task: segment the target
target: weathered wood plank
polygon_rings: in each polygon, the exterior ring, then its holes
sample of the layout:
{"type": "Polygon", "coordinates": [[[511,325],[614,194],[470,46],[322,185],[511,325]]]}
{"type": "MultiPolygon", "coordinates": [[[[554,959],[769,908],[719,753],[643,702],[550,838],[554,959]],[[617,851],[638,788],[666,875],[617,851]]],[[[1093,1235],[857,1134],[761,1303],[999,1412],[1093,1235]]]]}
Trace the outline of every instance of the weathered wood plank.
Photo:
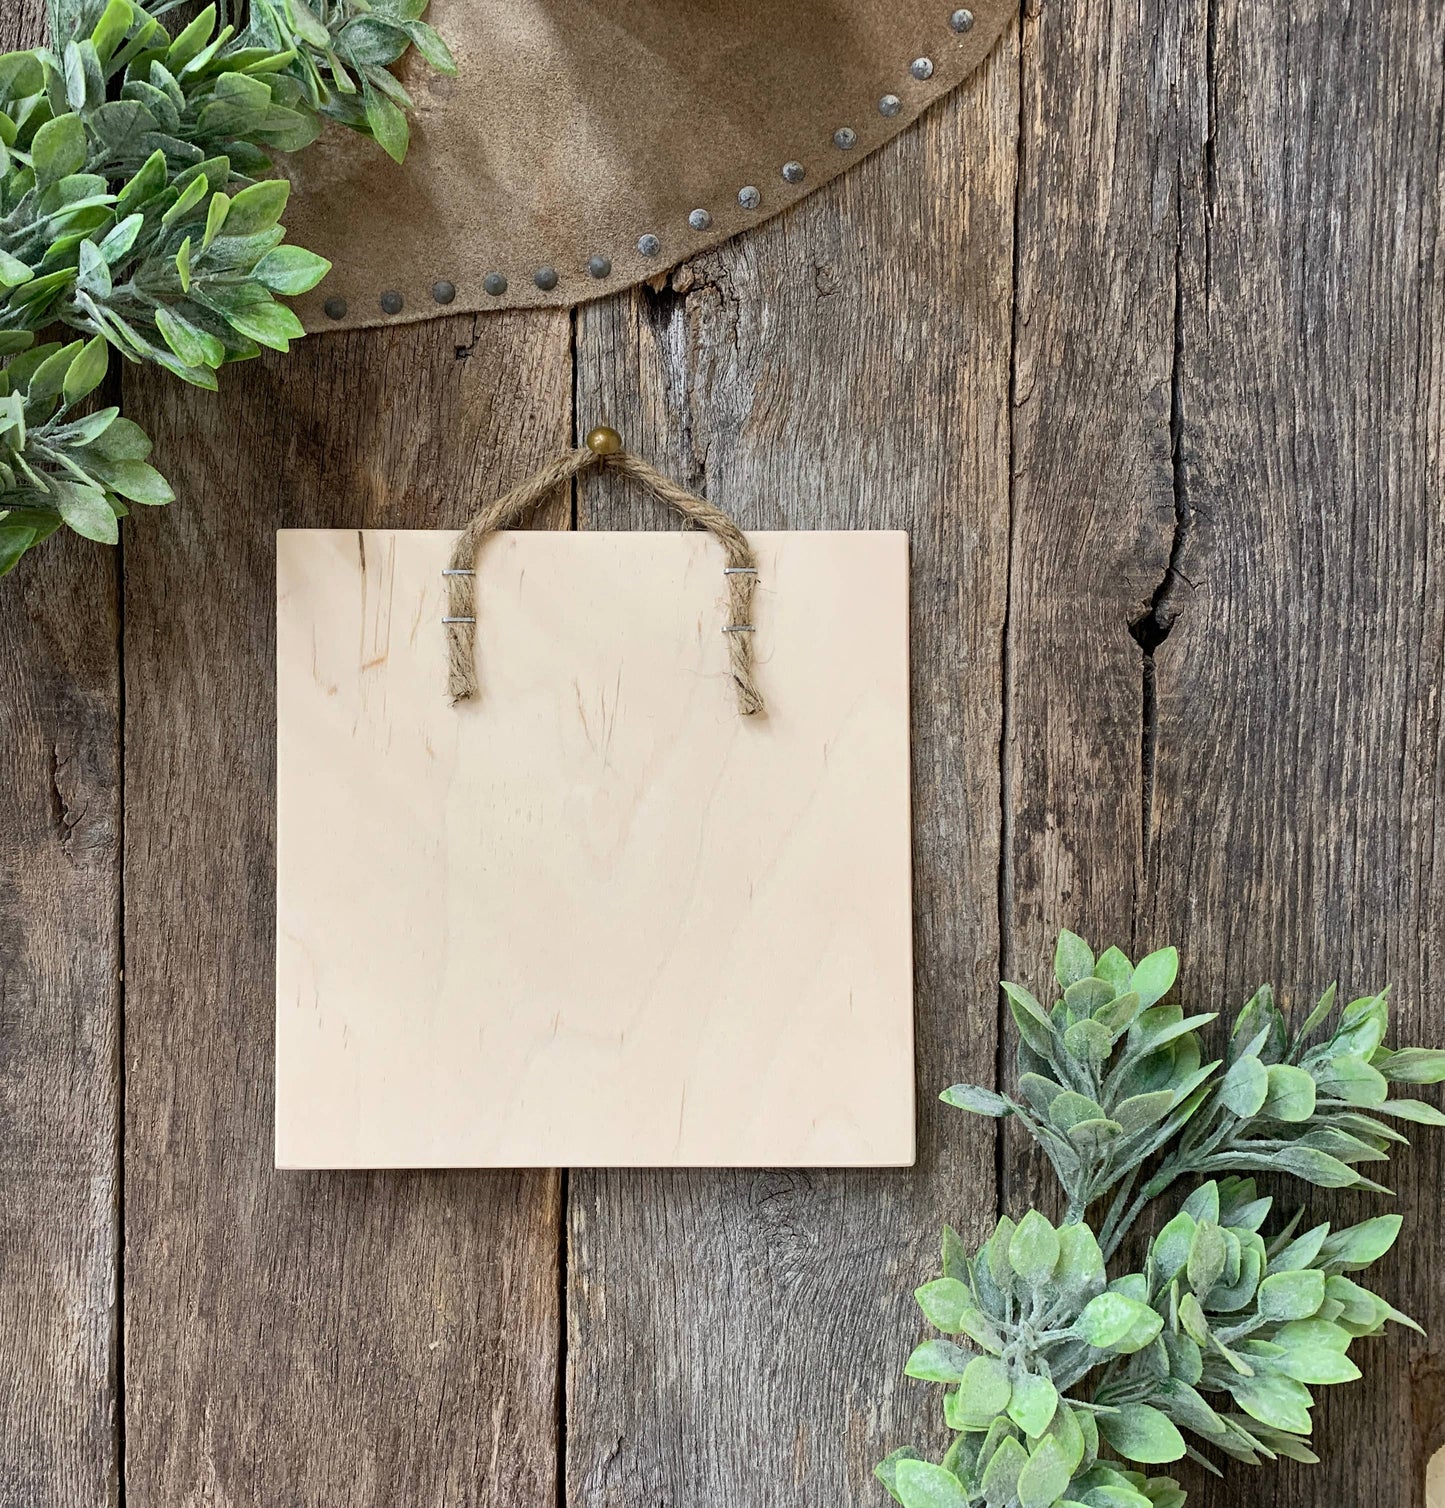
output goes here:
{"type": "MultiPolygon", "coordinates": [[[[915,885],[920,1157],[912,1173],[572,1174],[570,1189],[567,1499],[573,1508],[873,1502],[872,1464],[893,1445],[936,1442],[936,1398],[900,1373],[919,1326],[910,1290],[936,1270],[936,1228],[947,1218],[978,1238],[995,1211],[993,1138],[988,1127],[942,1110],[935,1094],[958,1077],[991,1077],[994,1062],[1001,651],[1007,535],[1007,380],[1018,60],[1010,37],[968,85],[904,138],[795,211],[681,270],[670,288],[582,310],[577,324],[579,422],[615,421],[634,447],[756,528],[907,528],[912,536],[915,885]]],[[[580,489],[579,512],[590,527],[668,527],[605,477],[580,489]]]]}
{"type": "MultiPolygon", "coordinates": [[[[1250,6],[1171,4],[1106,14],[1087,32],[1046,7],[1027,28],[1025,179],[1021,195],[1015,560],[1012,573],[1009,954],[1026,980],[1046,972],[1049,934],[1062,921],[1096,937],[1180,943],[1192,1002],[1203,1009],[1236,1006],[1259,979],[1275,977],[1295,1002],[1336,974],[1358,989],[1394,977],[1403,1037],[1438,1041],[1440,955],[1442,585],[1439,577],[1440,283],[1435,257],[1440,175],[1440,17],[1391,6],[1354,19],[1317,6],[1264,18],[1250,6]]],[[[1445,1431],[1439,1346],[1397,1335],[1365,1356],[1366,1382],[1332,1391],[1316,1414],[1322,1466],[1231,1470],[1230,1500],[1238,1503],[1419,1502],[1425,1460],[1445,1431]]],[[[1439,1330],[1439,1236],[1420,1215],[1438,1203],[1440,1152],[1410,1153],[1391,1170],[1415,1233],[1381,1275],[1381,1285],[1439,1330]]],[[[1036,1162],[1010,1156],[1009,1201],[1037,1193],[1036,1162]]],[[[1349,1197],[1313,1206],[1358,1217],[1379,1207],[1349,1197]]],[[[1218,1490],[1180,1471],[1203,1498],[1218,1490]]]]}
{"type": "MultiPolygon", "coordinates": [[[[1158,652],[1159,714],[1157,782],[1144,916],[1179,940],[1208,1008],[1236,1005],[1261,979],[1272,978],[1297,1007],[1335,977],[1348,997],[1393,980],[1400,1040],[1445,1042],[1445,872],[1445,573],[1445,522],[1440,507],[1445,296],[1440,249],[1445,11],[1402,3],[1349,12],[1318,4],[1274,12],[1224,0],[1213,17],[1213,118],[1202,234],[1188,238],[1181,350],[1185,523],[1193,528],[1178,621],[1158,652]]],[[[1364,1381],[1324,1392],[1314,1417],[1322,1464],[1240,1474],[1234,1500],[1282,1508],[1327,1503],[1421,1504],[1428,1456],[1445,1441],[1440,1375],[1445,1371],[1445,1238],[1438,1219],[1445,1155],[1440,1132],[1419,1128],[1414,1149],[1393,1160],[1387,1177],[1407,1222],[1399,1246],[1378,1272],[1378,1286],[1431,1331],[1430,1341],[1401,1330],[1358,1348],[1364,1381]]],[[[1345,1195],[1311,1200],[1312,1212],[1343,1221],[1381,1212],[1379,1198],[1345,1195]]]]}
{"type": "Polygon", "coordinates": [[[274,642],[274,528],[282,525],[439,526],[459,523],[479,495],[519,478],[566,440],[571,423],[567,317],[486,319],[450,318],[403,330],[312,338],[287,356],[224,374],[220,396],[198,394],[149,373],[128,385],[129,411],[159,437],[158,452],[181,501],[131,528],[126,571],[127,911],[126,1359],[127,1501],[134,1508],[194,1503],[533,1508],[555,1496],[558,1178],[550,1173],[297,1175],[272,1169],[274,642]]]}
{"type": "MultiPolygon", "coordinates": [[[[116,1374],[120,1079],[120,687],[118,641],[119,567],[116,553],[64,532],[30,555],[0,587],[0,683],[6,687],[0,757],[0,1378],[0,1504],[7,1508],[98,1508],[115,1502],[117,1490],[116,1374]]],[[[0,13],[0,52],[39,44],[45,33],[43,0],[22,0],[0,13]]]]}

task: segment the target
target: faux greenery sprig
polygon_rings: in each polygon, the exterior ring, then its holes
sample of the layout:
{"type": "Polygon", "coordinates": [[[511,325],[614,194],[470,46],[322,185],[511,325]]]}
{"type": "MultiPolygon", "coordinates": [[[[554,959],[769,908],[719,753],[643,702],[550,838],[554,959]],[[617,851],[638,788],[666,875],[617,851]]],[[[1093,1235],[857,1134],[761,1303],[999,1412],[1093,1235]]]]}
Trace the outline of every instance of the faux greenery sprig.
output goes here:
{"type": "Polygon", "coordinates": [[[51,13],[56,46],[0,56],[0,576],[62,524],[91,539],[114,543],[128,503],[163,504],[174,494],[146,460],[150,441],[114,408],[80,409],[106,375],[109,351],[162,366],[189,383],[214,389],[218,367],[270,348],[285,351],[303,328],[282,300],[314,287],[330,266],[321,256],[287,243],[280,222],[290,185],[273,174],[277,157],[313,142],[325,117],[373,137],[399,162],[407,151],[410,98],[389,69],[412,44],[436,69],[455,71],[446,45],[422,19],[427,0],[252,0],[248,24],[238,31],[211,5],[172,36],[161,21],[169,0],[64,0],[51,13]],[[36,345],[38,331],[66,325],[89,339],[36,345]]]}
{"type": "Polygon", "coordinates": [[[1399,1233],[1401,1216],[1387,1214],[1335,1232],[1325,1223],[1299,1234],[1299,1213],[1274,1234],[1262,1233],[1273,1206],[1245,1173],[1277,1170],[1321,1186],[1390,1191],[1359,1171],[1405,1139],[1386,1119],[1445,1126],[1445,1115],[1425,1102],[1392,1096],[1392,1087],[1445,1080],[1445,1050],[1386,1048],[1388,993],[1362,997],[1337,1010],[1333,986],[1293,1033],[1265,987],[1238,1012],[1225,1057],[1205,1063],[1199,1032],[1216,1018],[1162,1003],[1175,981],[1178,954],[1167,948],[1133,964],[1115,947],[1096,958],[1082,939],[1064,931],[1054,958],[1062,998],[1047,1009],[1019,985],[1003,985],[1019,1033],[1017,1098],[975,1085],[953,1086],[944,1101],[988,1117],[1016,1117],[1049,1156],[1068,1200],[1063,1224],[1031,1209],[1017,1224],[1006,1216],[972,1256],[951,1228],[943,1234],[943,1275],[916,1292],[926,1319],[947,1338],[923,1341],[906,1364],[909,1376],[945,1385],[944,1417],[957,1436],[940,1465],[900,1449],[877,1468],[891,1494],[909,1508],[1178,1508],[1186,1498],[1175,1480],[1136,1470],[1189,1457],[1217,1472],[1204,1447],[1250,1465],[1281,1456],[1309,1462],[1311,1389],[1360,1376],[1347,1351],[1356,1338],[1381,1334],[1386,1320],[1415,1323],[1351,1277],[1384,1255],[1399,1233]],[[1107,1265],[1147,1208],[1183,1179],[1200,1180],[1150,1242],[1141,1270],[1110,1275],[1107,1265]],[[1097,1231],[1085,1214],[1107,1197],[1097,1231]]]}

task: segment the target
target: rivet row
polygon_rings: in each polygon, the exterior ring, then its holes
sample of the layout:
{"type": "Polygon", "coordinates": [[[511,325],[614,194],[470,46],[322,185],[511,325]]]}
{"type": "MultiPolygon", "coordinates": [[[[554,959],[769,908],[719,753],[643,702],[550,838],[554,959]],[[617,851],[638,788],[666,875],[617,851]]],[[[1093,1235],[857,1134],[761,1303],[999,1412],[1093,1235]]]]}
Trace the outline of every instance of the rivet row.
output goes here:
{"type": "MultiPolygon", "coordinates": [[[[976,22],[972,10],[958,7],[949,14],[948,25],[958,35],[969,33],[976,22]]],[[[609,278],[613,269],[611,259],[598,252],[589,257],[585,268],[589,276],[598,280],[609,278]]],[[[499,298],[508,291],[508,278],[495,270],[484,275],[481,286],[490,297],[499,298]]],[[[555,268],[544,264],[533,271],[533,283],[541,291],[555,290],[560,279],[555,268]]],[[[919,55],[908,67],[911,78],[922,83],[932,78],[936,65],[928,55],[919,55]]],[[[857,145],[858,135],[854,127],[843,125],[832,133],[833,146],[840,151],[850,151],[857,145]]],[[[879,114],[885,118],[897,117],[904,107],[899,95],[885,92],[876,103],[879,114]]],[[[446,306],[455,300],[457,289],[452,282],[440,278],[430,289],[435,303],[446,306]]],[[[661,254],[662,242],[656,234],[648,232],[639,237],[635,247],[642,257],[653,258],[661,254]]],[[[758,186],[750,184],[739,189],[736,202],[745,210],[757,210],[763,201],[758,186]]],[[[791,186],[805,182],[806,170],[802,162],[790,159],[781,166],[781,178],[791,186]]],[[[405,303],[402,293],[389,289],[381,294],[379,302],[383,312],[392,316],[401,313],[405,303]]],[[[693,231],[704,232],[711,228],[714,220],[708,209],[699,206],[688,214],[688,225],[693,231]]],[[[348,314],[347,300],[335,295],[324,302],[323,309],[327,317],[338,322],[348,314]]]]}

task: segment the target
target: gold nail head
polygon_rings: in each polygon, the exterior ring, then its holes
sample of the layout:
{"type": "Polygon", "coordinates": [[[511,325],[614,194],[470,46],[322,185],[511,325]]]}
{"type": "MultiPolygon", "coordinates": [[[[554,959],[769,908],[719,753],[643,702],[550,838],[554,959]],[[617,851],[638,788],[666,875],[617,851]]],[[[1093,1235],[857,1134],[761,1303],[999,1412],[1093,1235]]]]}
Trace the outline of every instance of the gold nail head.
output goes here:
{"type": "Polygon", "coordinates": [[[612,455],[622,450],[622,438],[616,430],[607,426],[597,426],[586,435],[585,442],[588,449],[600,456],[612,455]]]}

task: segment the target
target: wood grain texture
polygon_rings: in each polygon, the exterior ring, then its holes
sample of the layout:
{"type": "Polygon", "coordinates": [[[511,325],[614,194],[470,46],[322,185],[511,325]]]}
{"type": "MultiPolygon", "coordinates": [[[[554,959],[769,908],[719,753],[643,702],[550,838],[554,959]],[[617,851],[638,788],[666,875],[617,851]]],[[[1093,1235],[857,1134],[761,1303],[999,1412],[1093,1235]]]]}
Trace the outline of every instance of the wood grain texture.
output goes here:
{"type": "MultiPolygon", "coordinates": [[[[920,1134],[918,1167],[911,1173],[573,1174],[570,1180],[567,1501],[574,1508],[871,1503],[881,1494],[870,1467],[894,1445],[936,1442],[935,1401],[900,1372],[919,1328],[910,1291],[935,1272],[938,1225],[949,1219],[977,1239],[994,1217],[994,1150],[990,1128],[940,1107],[936,1092],[960,1078],[991,1076],[995,1046],[997,779],[1007,491],[1007,364],[1017,56],[1009,38],[973,80],[908,135],[788,216],[683,268],[668,287],[580,311],[577,342],[579,423],[615,422],[630,445],[755,528],[908,528],[912,547],[916,979],[920,1134]]],[[[587,526],[635,527],[635,498],[604,479],[580,487],[579,514],[587,526]]]]}
{"type": "MultiPolygon", "coordinates": [[[[1313,5],[1277,14],[1225,0],[1214,13],[1210,53],[1213,114],[1200,233],[1188,236],[1180,354],[1183,526],[1192,529],[1178,621],[1158,652],[1158,763],[1143,918],[1183,947],[1207,1009],[1236,1005],[1264,978],[1299,1008],[1337,977],[1348,998],[1394,982],[1393,1037],[1407,1043],[1445,1043],[1445,707],[1445,524],[1440,501],[1445,298],[1440,243],[1445,15],[1438,7],[1388,6],[1354,13],[1313,5]]],[[[1280,1508],[1365,1499],[1417,1508],[1431,1452],[1445,1443],[1440,1377],[1445,1370],[1445,1237],[1438,1218],[1445,1156],[1441,1133],[1421,1128],[1382,1180],[1398,1191],[1405,1233],[1369,1282],[1419,1318],[1430,1340],[1398,1328],[1362,1350],[1363,1384],[1328,1390],[1315,1418],[1323,1465],[1268,1470],[1247,1490],[1280,1508]]],[[[1312,1198],[1311,1212],[1343,1222],[1379,1213],[1382,1201],[1359,1194],[1312,1198]]]]}
{"type": "Polygon", "coordinates": [[[277,748],[276,1165],[289,1168],[909,1166],[915,1160],[909,790],[908,547],[902,531],[755,531],[747,537],[760,576],[750,611],[766,711],[740,716],[730,666],[732,605],[720,545],[709,533],[504,531],[474,554],[481,693],[457,706],[442,692],[452,531],[286,529],[277,538],[277,748]]]}
{"type": "Polygon", "coordinates": [[[180,501],[130,529],[126,579],[127,772],[126,1455],[128,1508],[173,1508],[180,1504],[530,1508],[552,1500],[555,1465],[558,1180],[554,1174],[346,1176],[278,1173],[272,1168],[274,532],[278,525],[454,525],[482,494],[519,479],[566,440],[570,425],[566,317],[521,322],[507,315],[480,328],[467,318],[438,321],[401,334],[318,337],[282,359],[227,373],[219,396],[194,393],[148,373],[127,386],[128,410],[153,433],[180,501]]]}
{"type": "MultiPolygon", "coordinates": [[[[0,1487],[0,1508],[99,1508],[116,1502],[120,1437],[117,1404],[120,1078],[120,687],[118,657],[119,563],[112,551],[64,533],[26,560],[0,585],[0,1070],[0,1487]]],[[[0,10],[0,52],[37,45],[45,39],[44,0],[21,0],[0,10]]]]}
{"type": "MultiPolygon", "coordinates": [[[[1439,463],[1441,287],[1438,260],[1441,18],[1404,5],[1351,16],[1317,5],[1265,17],[1251,6],[1171,4],[1101,13],[1097,30],[1067,27],[1057,7],[1037,8],[1026,25],[1024,183],[1020,204],[1018,399],[1010,700],[1008,954],[1020,978],[1041,983],[1053,930],[1064,923],[1100,941],[1182,947],[1184,988],[1195,1009],[1233,1009],[1265,978],[1296,1005],[1336,976],[1354,993],[1393,978],[1400,1040],[1440,1042],[1442,762],[1439,463]]],[[[1228,1499],[1237,1504],[1420,1503],[1428,1455],[1445,1436],[1440,1345],[1396,1332],[1361,1358],[1367,1381],[1327,1392],[1315,1420],[1323,1464],[1231,1471],[1228,1499]]],[[[1426,1133],[1391,1169],[1408,1229],[1379,1286],[1440,1331],[1439,1140],[1426,1133]]],[[[1018,1203],[1040,1190],[1039,1161],[1011,1155],[1007,1198],[1018,1203]]],[[[1380,1206],[1357,1195],[1307,1201],[1326,1217],[1362,1218],[1380,1206]]],[[[1221,1490],[1187,1468],[1178,1473],[1204,1503],[1221,1490]]]]}

